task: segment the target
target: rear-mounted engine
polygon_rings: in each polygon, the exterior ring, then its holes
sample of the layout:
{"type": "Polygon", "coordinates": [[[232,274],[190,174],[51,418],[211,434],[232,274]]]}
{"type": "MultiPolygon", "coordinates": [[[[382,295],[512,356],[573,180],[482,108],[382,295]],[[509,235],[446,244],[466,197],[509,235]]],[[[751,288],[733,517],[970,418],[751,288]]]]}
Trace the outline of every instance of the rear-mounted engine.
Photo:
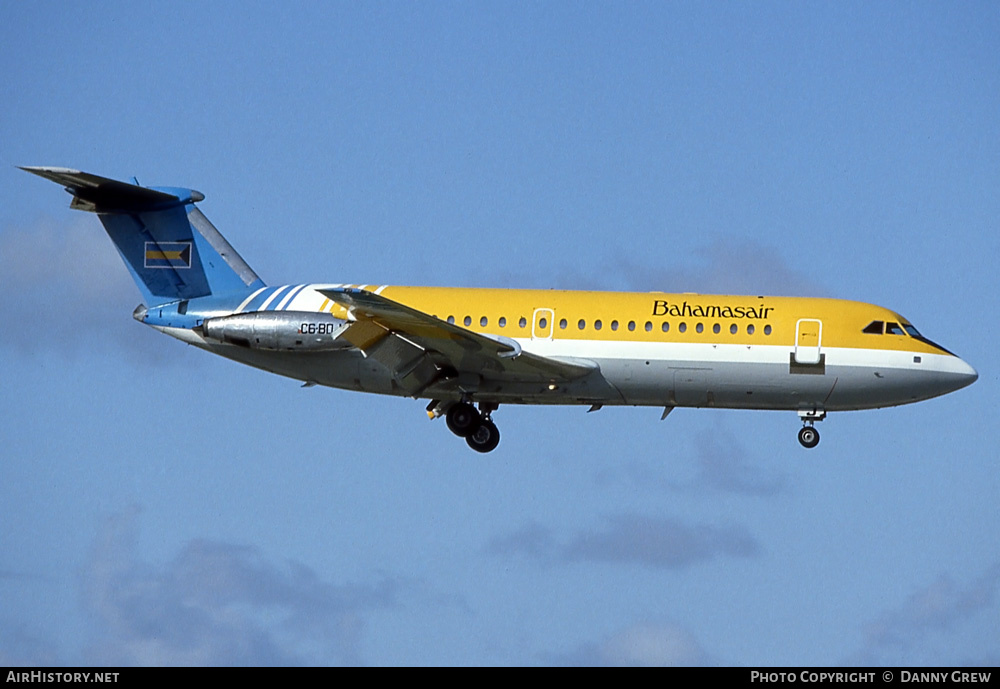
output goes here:
{"type": "Polygon", "coordinates": [[[210,340],[248,348],[272,351],[323,351],[347,348],[351,346],[349,342],[337,339],[351,326],[349,322],[324,313],[306,312],[255,312],[208,319],[202,325],[201,330],[204,337],[210,340]]]}

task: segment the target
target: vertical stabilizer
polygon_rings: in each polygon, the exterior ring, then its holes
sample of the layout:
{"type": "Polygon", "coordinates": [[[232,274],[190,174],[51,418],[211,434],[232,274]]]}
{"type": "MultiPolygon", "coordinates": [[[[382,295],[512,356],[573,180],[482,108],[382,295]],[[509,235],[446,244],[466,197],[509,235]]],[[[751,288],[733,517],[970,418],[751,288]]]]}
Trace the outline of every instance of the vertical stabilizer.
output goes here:
{"type": "Polygon", "coordinates": [[[72,208],[96,213],[129,269],[147,305],[151,305],[217,294],[241,293],[263,287],[264,283],[195,205],[204,195],[194,190],[178,188],[149,188],[105,178],[71,169],[46,167],[22,167],[27,171],[63,185],[73,195],[72,208]]]}

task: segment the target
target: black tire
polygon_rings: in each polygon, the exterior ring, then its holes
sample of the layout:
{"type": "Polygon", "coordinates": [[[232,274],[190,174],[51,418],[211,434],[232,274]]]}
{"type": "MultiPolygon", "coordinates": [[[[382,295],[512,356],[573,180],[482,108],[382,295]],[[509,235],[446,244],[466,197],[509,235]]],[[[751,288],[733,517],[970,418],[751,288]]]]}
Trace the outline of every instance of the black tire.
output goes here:
{"type": "Polygon", "coordinates": [[[481,453],[487,453],[492,451],[498,446],[500,439],[500,434],[496,425],[490,420],[481,420],[479,427],[472,433],[466,437],[466,441],[470,448],[481,453]]]}
{"type": "Polygon", "coordinates": [[[818,430],[810,426],[806,426],[801,428],[798,434],[798,439],[801,445],[806,448],[814,448],[819,444],[820,436],[818,430]]]}
{"type": "Polygon", "coordinates": [[[467,438],[478,429],[482,421],[481,417],[479,413],[472,404],[462,402],[452,405],[449,409],[446,415],[446,422],[449,429],[456,435],[460,437],[467,438]]]}

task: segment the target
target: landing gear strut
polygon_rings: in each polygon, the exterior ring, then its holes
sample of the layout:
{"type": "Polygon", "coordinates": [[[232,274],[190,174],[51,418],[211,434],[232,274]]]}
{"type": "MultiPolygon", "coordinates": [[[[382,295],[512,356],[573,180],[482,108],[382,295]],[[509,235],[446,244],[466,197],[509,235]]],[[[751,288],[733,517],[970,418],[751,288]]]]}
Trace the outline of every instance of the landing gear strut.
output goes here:
{"type": "Polygon", "coordinates": [[[827,413],[821,409],[813,409],[805,411],[799,411],[799,416],[803,422],[803,426],[798,433],[798,439],[801,445],[808,449],[816,447],[820,441],[820,436],[819,432],[814,426],[814,422],[823,420],[827,413]]]}
{"type": "Polygon", "coordinates": [[[491,413],[497,409],[496,405],[481,403],[478,412],[471,402],[463,401],[451,405],[446,413],[446,422],[449,429],[456,435],[465,439],[470,448],[481,453],[487,453],[493,450],[498,446],[500,439],[500,434],[496,425],[491,418],[491,413]]]}

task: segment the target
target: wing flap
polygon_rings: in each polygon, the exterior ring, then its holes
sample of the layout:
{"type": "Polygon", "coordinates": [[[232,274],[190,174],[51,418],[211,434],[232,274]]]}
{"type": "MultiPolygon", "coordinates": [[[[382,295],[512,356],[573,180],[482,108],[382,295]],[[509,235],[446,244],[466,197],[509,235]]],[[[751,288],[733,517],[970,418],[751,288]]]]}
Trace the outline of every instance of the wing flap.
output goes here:
{"type": "Polygon", "coordinates": [[[382,339],[390,334],[386,328],[379,324],[369,320],[355,321],[342,336],[356,348],[362,351],[366,352],[382,339]]]}

